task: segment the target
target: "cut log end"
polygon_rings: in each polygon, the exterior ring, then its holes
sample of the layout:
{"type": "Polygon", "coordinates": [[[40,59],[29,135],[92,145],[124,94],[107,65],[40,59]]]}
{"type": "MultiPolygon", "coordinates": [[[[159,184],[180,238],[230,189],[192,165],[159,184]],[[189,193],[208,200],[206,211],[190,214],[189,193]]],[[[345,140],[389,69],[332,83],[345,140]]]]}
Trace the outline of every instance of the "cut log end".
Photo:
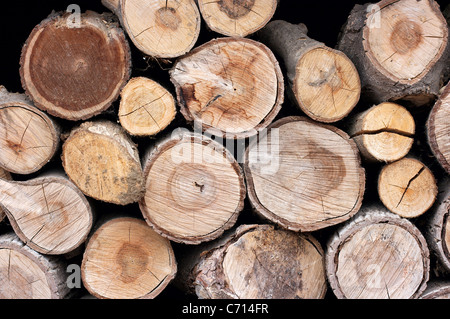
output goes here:
{"type": "Polygon", "coordinates": [[[328,244],[326,258],[326,267],[328,280],[336,296],[341,299],[403,299],[418,298],[425,288],[429,277],[429,252],[425,240],[419,230],[410,222],[384,210],[372,207],[346,223],[339,228],[328,244]]]}
{"type": "Polygon", "coordinates": [[[413,84],[421,80],[441,57],[447,46],[448,38],[448,30],[447,23],[435,1],[420,1],[410,0],[392,1],[388,0],[377,3],[378,8],[369,12],[367,16],[367,21],[363,33],[363,45],[368,57],[381,73],[393,81],[409,84],[413,84]]]}
{"type": "MultiPolygon", "coordinates": [[[[1,168],[0,169],[0,179],[9,180],[11,180],[12,179],[10,173],[1,168]]],[[[0,208],[0,222],[6,217],[5,213],[1,207],[0,208]]]]}
{"type": "Polygon", "coordinates": [[[131,60],[128,44],[124,34],[111,19],[112,15],[100,14],[89,11],[81,15],[80,27],[73,27],[68,24],[68,14],[56,14],[43,21],[34,28],[22,50],[20,73],[23,87],[31,98],[37,107],[55,116],[70,120],[86,119],[98,114],[108,108],[117,98],[121,89],[130,76],[131,60]]]}
{"type": "Polygon", "coordinates": [[[197,2],[203,18],[211,30],[227,36],[234,36],[245,37],[255,32],[264,26],[273,16],[277,7],[277,0],[241,0],[237,1],[225,0],[214,1],[202,0],[198,0],[197,2]]]}
{"type": "Polygon", "coordinates": [[[156,297],[170,282],[176,274],[177,266],[175,258],[170,242],[156,233],[142,220],[134,218],[122,217],[110,220],[100,226],[90,238],[84,254],[81,269],[83,282],[88,291],[97,298],[106,299],[148,299],[156,297]]]}
{"type": "Polygon", "coordinates": [[[444,89],[438,101],[437,101],[430,114],[426,125],[428,141],[431,149],[437,160],[444,169],[450,174],[450,125],[448,120],[450,117],[450,83],[444,89]]]}
{"type": "Polygon", "coordinates": [[[120,205],[125,205],[136,202],[142,197],[144,184],[142,170],[138,153],[136,146],[119,125],[106,121],[98,121],[96,122],[85,122],[80,127],[73,130],[63,145],[62,156],[62,164],[68,176],[80,189],[86,195],[95,199],[120,205]]]}
{"type": "Polygon", "coordinates": [[[9,233],[0,235],[0,299],[63,299],[69,292],[66,282],[67,277],[65,264],[54,257],[43,255],[24,245],[15,234],[9,233]]]}
{"type": "Polygon", "coordinates": [[[262,44],[246,38],[222,38],[213,40],[193,50],[188,54],[178,60],[171,71],[171,79],[176,88],[178,101],[182,113],[189,122],[199,122],[203,130],[219,136],[226,136],[230,138],[245,138],[256,134],[258,130],[267,127],[278,113],[284,98],[284,90],[283,77],[278,63],[270,50],[262,44]]]}
{"type": "Polygon", "coordinates": [[[392,162],[400,159],[408,154],[414,142],[415,126],[415,122],[413,117],[407,109],[395,103],[386,102],[372,107],[368,110],[355,116],[350,122],[350,129],[349,133],[357,144],[363,158],[370,162],[392,162]]]}
{"type": "Polygon", "coordinates": [[[324,265],[324,253],[320,245],[311,235],[294,233],[289,231],[276,229],[272,226],[266,225],[249,225],[239,227],[234,236],[222,246],[211,250],[203,255],[193,271],[195,291],[200,298],[216,299],[221,298],[260,299],[320,299],[324,297],[327,289],[324,265]]]}
{"type": "Polygon", "coordinates": [[[138,77],[130,80],[121,92],[121,100],[118,114],[120,123],[129,134],[136,136],[147,136],[154,135],[165,129],[172,121],[175,117],[176,113],[175,101],[170,92],[156,82],[147,78],[142,77],[138,77]]]}
{"type": "Polygon", "coordinates": [[[59,129],[53,120],[34,106],[30,100],[23,94],[9,93],[4,87],[0,87],[0,150],[1,154],[0,161],[0,166],[11,173],[22,174],[28,174],[36,172],[44,166],[54,156],[59,144],[59,129]]]}
{"type": "Polygon", "coordinates": [[[429,168],[425,166],[422,162],[412,158],[404,158],[396,162],[387,165],[381,170],[378,181],[378,192],[381,200],[386,207],[392,212],[406,218],[418,217],[424,213],[432,206],[436,199],[438,189],[435,178],[429,168]]]}
{"type": "Polygon", "coordinates": [[[345,221],[355,214],[360,208],[365,187],[365,172],[361,166],[359,154],[355,143],[343,132],[331,126],[321,124],[302,117],[290,117],[278,121],[271,125],[266,136],[260,137],[258,143],[255,139],[247,149],[244,167],[248,188],[249,198],[252,205],[263,216],[291,230],[312,231],[327,227],[345,221]]]}
{"type": "Polygon", "coordinates": [[[92,227],[93,219],[91,208],[83,194],[70,182],[65,178],[57,176],[49,176],[42,178],[38,178],[24,182],[17,182],[0,179],[0,206],[4,208],[13,229],[22,241],[35,250],[43,254],[56,255],[64,254],[73,251],[85,241],[92,227]]]}
{"type": "Polygon", "coordinates": [[[234,225],[243,206],[246,192],[242,170],[239,165],[229,152],[220,144],[204,136],[184,132],[171,137],[158,143],[156,147],[150,154],[145,163],[144,174],[146,182],[146,189],[144,197],[140,202],[140,207],[144,217],[151,226],[162,235],[174,241],[189,244],[196,244],[217,238],[227,229],[234,225]]]}
{"type": "Polygon", "coordinates": [[[148,55],[160,58],[175,58],[189,52],[195,44],[200,33],[201,19],[200,13],[194,0],[185,0],[181,5],[178,1],[170,0],[159,0],[150,2],[146,0],[124,0],[120,2],[120,9],[119,16],[125,29],[133,42],[139,50],[148,55]]]}
{"type": "Polygon", "coordinates": [[[293,91],[300,107],[308,116],[317,121],[328,123],[335,122],[347,116],[353,109],[359,101],[361,88],[358,72],[352,62],[342,52],[325,47],[317,47],[304,54],[299,60],[297,64],[293,85],[293,91]]]}

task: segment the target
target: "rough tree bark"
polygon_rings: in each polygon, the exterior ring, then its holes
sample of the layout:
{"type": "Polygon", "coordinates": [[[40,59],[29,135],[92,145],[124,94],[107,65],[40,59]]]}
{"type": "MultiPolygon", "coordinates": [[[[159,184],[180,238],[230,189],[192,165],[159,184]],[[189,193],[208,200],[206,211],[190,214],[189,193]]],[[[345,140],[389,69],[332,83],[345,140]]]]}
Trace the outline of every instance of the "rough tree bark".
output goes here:
{"type": "Polygon", "coordinates": [[[365,206],[356,216],[339,227],[332,236],[327,245],[325,261],[328,281],[336,297],[342,299],[414,299],[419,297],[426,287],[429,276],[430,260],[426,240],[414,224],[407,220],[389,212],[384,207],[370,206],[365,206]]]}
{"type": "Polygon", "coordinates": [[[425,224],[424,233],[431,251],[438,261],[438,267],[443,268],[444,273],[450,273],[450,218],[449,220],[450,212],[450,177],[446,176],[439,184],[439,192],[438,197],[433,207],[427,214],[427,220],[425,224]]]}
{"type": "Polygon", "coordinates": [[[414,118],[407,109],[397,104],[389,102],[386,102],[372,107],[367,110],[356,115],[350,119],[348,123],[349,127],[348,132],[351,137],[356,143],[363,158],[370,162],[392,162],[400,159],[408,154],[414,142],[415,124],[414,118]]]}
{"type": "Polygon", "coordinates": [[[324,253],[320,244],[311,234],[301,234],[285,230],[277,229],[271,225],[242,225],[229,238],[222,240],[220,244],[203,253],[196,262],[191,273],[191,278],[186,278],[200,299],[221,299],[225,298],[242,299],[292,299],[296,298],[309,299],[319,299],[324,298],[327,288],[324,264],[324,253]]]}
{"type": "Polygon", "coordinates": [[[136,202],[143,196],[144,188],[144,182],[141,164],[137,148],[121,126],[105,120],[91,122],[85,122],[72,131],[62,147],[62,164],[67,175],[84,194],[95,199],[119,205],[125,205],[136,202]]]}
{"type": "Polygon", "coordinates": [[[284,98],[284,85],[282,72],[277,61],[271,51],[261,43],[245,38],[227,38],[214,39],[196,48],[178,60],[170,72],[171,80],[175,86],[180,110],[188,122],[201,125],[202,129],[220,137],[225,136],[229,138],[244,138],[255,135],[260,130],[268,126],[279,112],[284,98]]]}
{"type": "Polygon", "coordinates": [[[246,190],[243,173],[241,168],[231,153],[221,144],[205,136],[181,130],[172,134],[171,136],[156,143],[153,149],[148,150],[145,161],[144,173],[146,184],[145,194],[140,203],[140,208],[146,221],[160,234],[174,241],[187,244],[194,244],[215,239],[235,224],[238,216],[244,205],[246,190]]]}
{"type": "Polygon", "coordinates": [[[450,299],[450,281],[446,280],[438,281],[439,280],[435,280],[433,281],[428,283],[426,289],[420,297],[420,299],[450,299]]]}
{"type": "Polygon", "coordinates": [[[99,14],[91,11],[81,14],[80,25],[74,27],[67,22],[71,15],[67,13],[60,13],[52,14],[33,29],[22,50],[20,73],[22,85],[37,107],[55,116],[74,121],[89,118],[100,113],[108,108],[118,98],[120,90],[129,78],[131,70],[131,54],[125,35],[113,18],[113,14],[99,14]]]}
{"type": "Polygon", "coordinates": [[[257,31],[266,25],[275,13],[278,4],[278,0],[223,0],[217,1],[197,0],[200,12],[208,27],[213,31],[228,36],[245,37],[257,31]]]}
{"type": "Polygon", "coordinates": [[[176,58],[190,51],[197,41],[200,32],[201,22],[201,18],[200,13],[194,0],[184,0],[180,1],[170,0],[102,0],[102,3],[119,17],[120,21],[133,43],[139,50],[148,55],[159,58],[176,58]]]}
{"type": "Polygon", "coordinates": [[[440,10],[438,4],[433,0],[420,1],[410,0],[384,0],[374,4],[356,5],[350,14],[338,41],[337,49],[343,51],[354,63],[360,74],[363,94],[365,99],[377,104],[388,101],[399,101],[416,106],[425,105],[433,102],[446,80],[450,47],[448,39],[448,25],[440,10]]]}
{"type": "Polygon", "coordinates": [[[429,145],[435,157],[446,172],[450,174],[450,124],[449,120],[450,116],[450,84],[448,84],[443,89],[441,94],[438,100],[432,109],[426,124],[426,131],[429,145]]]}
{"type": "Polygon", "coordinates": [[[307,36],[307,27],[303,24],[293,24],[280,20],[276,20],[268,23],[263,29],[258,32],[259,39],[281,57],[285,65],[290,88],[300,109],[313,119],[322,122],[329,123],[339,121],[350,113],[359,101],[361,88],[358,72],[350,59],[342,52],[329,48],[322,43],[307,36]]]}
{"type": "Polygon", "coordinates": [[[27,245],[38,252],[49,255],[59,255],[74,251],[85,241],[91,229],[93,222],[93,217],[90,205],[85,197],[74,184],[60,174],[52,174],[47,176],[33,179],[24,182],[0,180],[0,207],[3,207],[11,225],[18,237],[27,245]]]}
{"type": "Polygon", "coordinates": [[[59,126],[46,114],[35,107],[25,94],[13,93],[9,93],[4,86],[0,86],[0,167],[12,173],[21,174],[30,174],[39,170],[52,159],[57,150],[60,142],[59,135],[59,126]]]}
{"type": "Polygon", "coordinates": [[[0,299],[63,299],[70,291],[66,282],[67,278],[66,267],[64,260],[55,256],[49,256],[39,253],[25,245],[19,239],[13,232],[0,235],[0,299]]]}
{"type": "Polygon", "coordinates": [[[82,280],[89,293],[100,299],[148,299],[156,297],[171,281],[175,276],[177,269],[177,265],[170,241],[162,237],[155,232],[141,219],[129,217],[114,217],[105,220],[96,225],[97,229],[93,233],[89,240],[84,253],[81,268],[82,280]]]}
{"type": "Polygon", "coordinates": [[[176,110],[175,101],[172,95],[169,91],[153,80],[143,77],[135,77],[130,80],[121,92],[121,100],[118,115],[121,126],[130,134],[136,136],[147,136],[154,135],[165,129],[173,120],[176,114],[176,110]]]}
{"type": "Polygon", "coordinates": [[[420,161],[416,159],[408,157],[384,166],[379,174],[378,183],[378,194],[383,204],[392,212],[406,218],[413,218],[421,215],[428,211],[436,200],[438,189],[434,175],[429,168],[420,161]]]}
{"type": "Polygon", "coordinates": [[[269,128],[267,134],[251,140],[245,154],[244,167],[250,203],[259,214],[275,223],[294,231],[313,231],[340,223],[348,219],[358,211],[361,205],[365,188],[365,172],[361,164],[358,150],[356,145],[346,133],[332,126],[318,123],[304,117],[286,117],[272,124],[269,128]]]}

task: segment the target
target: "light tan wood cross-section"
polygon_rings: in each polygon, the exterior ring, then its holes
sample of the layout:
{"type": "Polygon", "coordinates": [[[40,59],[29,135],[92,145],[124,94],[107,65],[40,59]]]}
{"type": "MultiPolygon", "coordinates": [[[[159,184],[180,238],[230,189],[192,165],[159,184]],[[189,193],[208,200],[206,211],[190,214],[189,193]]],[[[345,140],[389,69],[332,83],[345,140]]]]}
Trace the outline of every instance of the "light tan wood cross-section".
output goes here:
{"type": "Polygon", "coordinates": [[[233,225],[243,205],[243,200],[245,196],[245,187],[242,173],[238,163],[226,151],[223,146],[205,137],[203,142],[201,136],[191,138],[189,134],[180,139],[171,139],[159,145],[159,150],[148,159],[144,173],[146,180],[146,191],[140,206],[144,216],[149,224],[153,226],[163,235],[174,241],[192,244],[216,238],[233,225]]]}
{"type": "Polygon", "coordinates": [[[363,45],[371,62],[386,76],[394,81],[398,81],[402,83],[415,83],[422,78],[442,55],[446,47],[448,39],[448,31],[447,24],[438,7],[432,0],[421,1],[411,0],[385,0],[376,4],[376,10],[372,10],[368,16],[369,23],[363,29],[363,45]]]}
{"type": "Polygon", "coordinates": [[[264,26],[272,17],[277,7],[277,0],[218,0],[214,1],[208,0],[197,0],[203,18],[211,30],[227,36],[239,36],[244,37],[255,32],[264,26]]]}
{"type": "Polygon", "coordinates": [[[118,116],[121,124],[128,133],[137,136],[147,136],[156,134],[166,128],[172,121],[175,117],[176,113],[175,100],[169,91],[153,80],[143,77],[137,77],[130,80],[121,92],[121,99],[118,116]]]}
{"type": "Polygon", "coordinates": [[[156,233],[142,220],[134,218],[120,217],[106,222],[93,234],[86,248],[82,264],[82,276],[83,282],[90,293],[99,298],[106,299],[125,299],[154,298],[161,292],[174,277],[177,269],[173,251],[169,241],[156,233]]]}

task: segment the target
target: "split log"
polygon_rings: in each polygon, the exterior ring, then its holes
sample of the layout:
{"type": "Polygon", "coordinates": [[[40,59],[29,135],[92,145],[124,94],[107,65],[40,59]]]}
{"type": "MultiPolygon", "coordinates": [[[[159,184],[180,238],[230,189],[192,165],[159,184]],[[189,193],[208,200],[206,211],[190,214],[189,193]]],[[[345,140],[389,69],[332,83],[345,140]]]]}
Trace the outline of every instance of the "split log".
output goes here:
{"type": "Polygon", "coordinates": [[[414,299],[419,297],[426,287],[429,276],[430,261],[428,248],[425,239],[415,225],[408,220],[391,213],[381,207],[370,206],[362,208],[356,216],[339,227],[332,236],[327,245],[325,261],[328,281],[336,297],[340,299],[414,299]]]}
{"type": "Polygon", "coordinates": [[[407,109],[395,103],[386,102],[378,105],[374,106],[363,112],[358,114],[349,121],[349,134],[356,143],[363,158],[370,162],[391,162],[396,161],[406,156],[409,152],[414,142],[415,126],[415,122],[413,117],[407,109]]]}
{"type": "Polygon", "coordinates": [[[295,102],[306,115],[317,121],[329,123],[339,121],[350,113],[359,101],[361,88],[358,72],[350,59],[342,52],[332,49],[317,41],[307,36],[307,27],[303,24],[296,25],[280,20],[276,20],[269,23],[258,33],[260,40],[281,57],[285,65],[290,87],[295,97],[295,102]]]}
{"type": "Polygon", "coordinates": [[[0,87],[0,167],[12,173],[21,174],[30,174],[38,171],[53,158],[59,145],[59,129],[57,124],[43,112],[36,108],[25,94],[13,93],[9,93],[2,85],[0,87]]]}
{"type": "Polygon", "coordinates": [[[354,63],[360,74],[363,94],[371,102],[377,104],[387,101],[402,101],[411,105],[417,106],[429,104],[435,99],[446,80],[444,79],[450,54],[450,47],[448,39],[448,25],[439,8],[438,4],[433,0],[420,1],[412,0],[384,0],[374,4],[356,5],[350,14],[338,41],[337,49],[343,51],[354,63]]]}
{"type": "Polygon", "coordinates": [[[129,78],[131,70],[131,58],[130,49],[124,34],[115,21],[112,14],[100,14],[90,11],[82,14],[79,28],[66,23],[71,14],[65,13],[53,14],[34,28],[22,50],[20,74],[22,85],[37,107],[57,117],[70,120],[76,120],[87,119],[104,111],[118,98],[121,89],[129,78]]]}
{"type": "Polygon", "coordinates": [[[194,244],[215,239],[228,229],[234,225],[240,212],[243,208],[246,191],[243,173],[241,168],[231,153],[221,144],[205,136],[187,131],[180,130],[175,132],[169,137],[157,143],[154,149],[148,151],[144,169],[146,185],[145,195],[139,203],[144,218],[157,232],[173,241],[188,244],[194,244]]]}
{"type": "Polygon", "coordinates": [[[446,280],[447,281],[440,281],[434,280],[428,284],[426,289],[420,297],[420,299],[450,299],[450,281],[446,280]]]}
{"type": "Polygon", "coordinates": [[[65,261],[55,256],[49,256],[39,253],[23,244],[13,232],[0,235],[0,299],[62,299],[67,296],[70,291],[66,283],[67,277],[65,261]]]}
{"type": "Polygon", "coordinates": [[[120,125],[104,120],[92,122],[85,122],[72,131],[62,147],[62,163],[67,175],[84,194],[95,199],[119,205],[125,205],[136,202],[143,196],[144,188],[144,182],[142,169],[138,151],[136,146],[120,125]]]}
{"type": "Polygon", "coordinates": [[[215,1],[201,0],[196,0],[202,16],[207,25],[212,31],[228,36],[244,37],[254,33],[266,25],[270,21],[276,10],[278,4],[278,0],[240,0],[236,1],[226,0],[215,1]]]}
{"type": "Polygon", "coordinates": [[[118,16],[123,27],[134,44],[141,51],[150,56],[160,58],[176,58],[190,51],[196,43],[200,32],[201,22],[201,16],[197,6],[194,0],[124,0],[102,0],[103,4],[118,16]]]}
{"type": "Polygon", "coordinates": [[[170,72],[171,80],[175,86],[180,110],[188,122],[200,123],[203,131],[207,131],[215,135],[230,138],[244,138],[255,135],[258,131],[268,126],[280,111],[284,96],[283,76],[278,63],[271,51],[261,43],[245,38],[221,38],[212,40],[193,50],[178,60],[170,72]]]}
{"type": "Polygon", "coordinates": [[[171,123],[175,117],[176,113],[175,101],[171,93],[155,81],[144,77],[137,77],[131,79],[123,89],[121,93],[121,100],[118,115],[122,127],[130,134],[136,136],[147,136],[154,135],[165,129],[171,123]]]}
{"type": "Polygon", "coordinates": [[[438,101],[437,101],[432,110],[427,121],[426,126],[428,142],[435,157],[442,167],[450,174],[450,124],[448,119],[450,118],[450,84],[448,84],[443,90],[438,101]]]}
{"type": "MultiPolygon", "coordinates": [[[[12,179],[10,173],[6,171],[1,168],[0,169],[0,179],[9,180],[11,180],[12,179]]],[[[1,208],[1,204],[0,206],[0,222],[3,221],[3,220],[6,216],[4,212],[1,208]]]]}
{"type": "Polygon", "coordinates": [[[192,284],[198,297],[202,299],[221,299],[225,298],[242,299],[292,299],[296,298],[309,299],[324,299],[327,287],[324,265],[324,253],[320,244],[311,234],[301,234],[285,230],[277,229],[271,225],[243,225],[224,243],[202,254],[192,273],[192,284]]]}
{"type": "Polygon", "coordinates": [[[169,240],[162,237],[152,230],[143,220],[129,217],[117,217],[102,223],[89,239],[83,257],[81,268],[82,280],[89,293],[98,298],[105,299],[147,299],[156,297],[170,282],[175,276],[177,268],[175,257],[169,240]]]}
{"type": "Polygon", "coordinates": [[[392,212],[406,218],[412,218],[420,216],[430,209],[436,199],[438,189],[435,178],[430,169],[419,160],[412,158],[404,158],[400,160],[384,166],[379,174],[378,183],[378,190],[379,196],[383,204],[392,212]]]}
{"type": "Polygon", "coordinates": [[[38,252],[50,255],[59,255],[74,251],[85,241],[92,227],[93,219],[90,205],[82,193],[67,178],[54,174],[22,182],[0,179],[0,206],[4,208],[6,214],[17,236],[27,245],[38,252]]]}
{"type": "Polygon", "coordinates": [[[267,134],[259,136],[259,140],[253,139],[246,150],[244,168],[250,202],[256,211],[264,217],[288,229],[296,231],[313,231],[341,223],[355,214],[360,208],[365,188],[365,172],[361,164],[358,150],[356,145],[346,133],[332,126],[315,122],[305,117],[289,117],[278,120],[270,126],[267,134]]]}
{"type": "Polygon", "coordinates": [[[450,193],[450,178],[447,177],[439,183],[439,192],[438,197],[434,205],[427,215],[426,224],[424,233],[431,251],[438,261],[438,267],[443,268],[444,273],[450,273],[450,193]]]}

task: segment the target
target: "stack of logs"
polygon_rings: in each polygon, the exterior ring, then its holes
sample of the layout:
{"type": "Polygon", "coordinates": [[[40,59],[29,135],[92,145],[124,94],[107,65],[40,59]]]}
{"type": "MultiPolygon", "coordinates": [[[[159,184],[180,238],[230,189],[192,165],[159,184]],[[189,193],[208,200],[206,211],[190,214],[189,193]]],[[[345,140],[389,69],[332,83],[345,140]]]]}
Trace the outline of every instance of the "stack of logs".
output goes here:
{"type": "Polygon", "coordinates": [[[308,36],[308,28],[302,23],[274,19],[278,0],[207,1],[203,0],[102,0],[106,12],[86,11],[77,16],[69,12],[54,12],[32,30],[22,49],[19,72],[24,93],[12,93],[0,86],[0,270],[0,298],[154,298],[179,293],[204,298],[382,298],[450,298],[450,83],[450,41],[446,12],[433,0],[384,0],[376,4],[354,5],[334,48],[308,36]],[[132,58],[136,49],[150,63],[158,64],[171,80],[170,86],[153,77],[151,67],[146,76],[134,76],[132,58]],[[201,44],[198,40],[202,25],[211,36],[201,44]]]}

